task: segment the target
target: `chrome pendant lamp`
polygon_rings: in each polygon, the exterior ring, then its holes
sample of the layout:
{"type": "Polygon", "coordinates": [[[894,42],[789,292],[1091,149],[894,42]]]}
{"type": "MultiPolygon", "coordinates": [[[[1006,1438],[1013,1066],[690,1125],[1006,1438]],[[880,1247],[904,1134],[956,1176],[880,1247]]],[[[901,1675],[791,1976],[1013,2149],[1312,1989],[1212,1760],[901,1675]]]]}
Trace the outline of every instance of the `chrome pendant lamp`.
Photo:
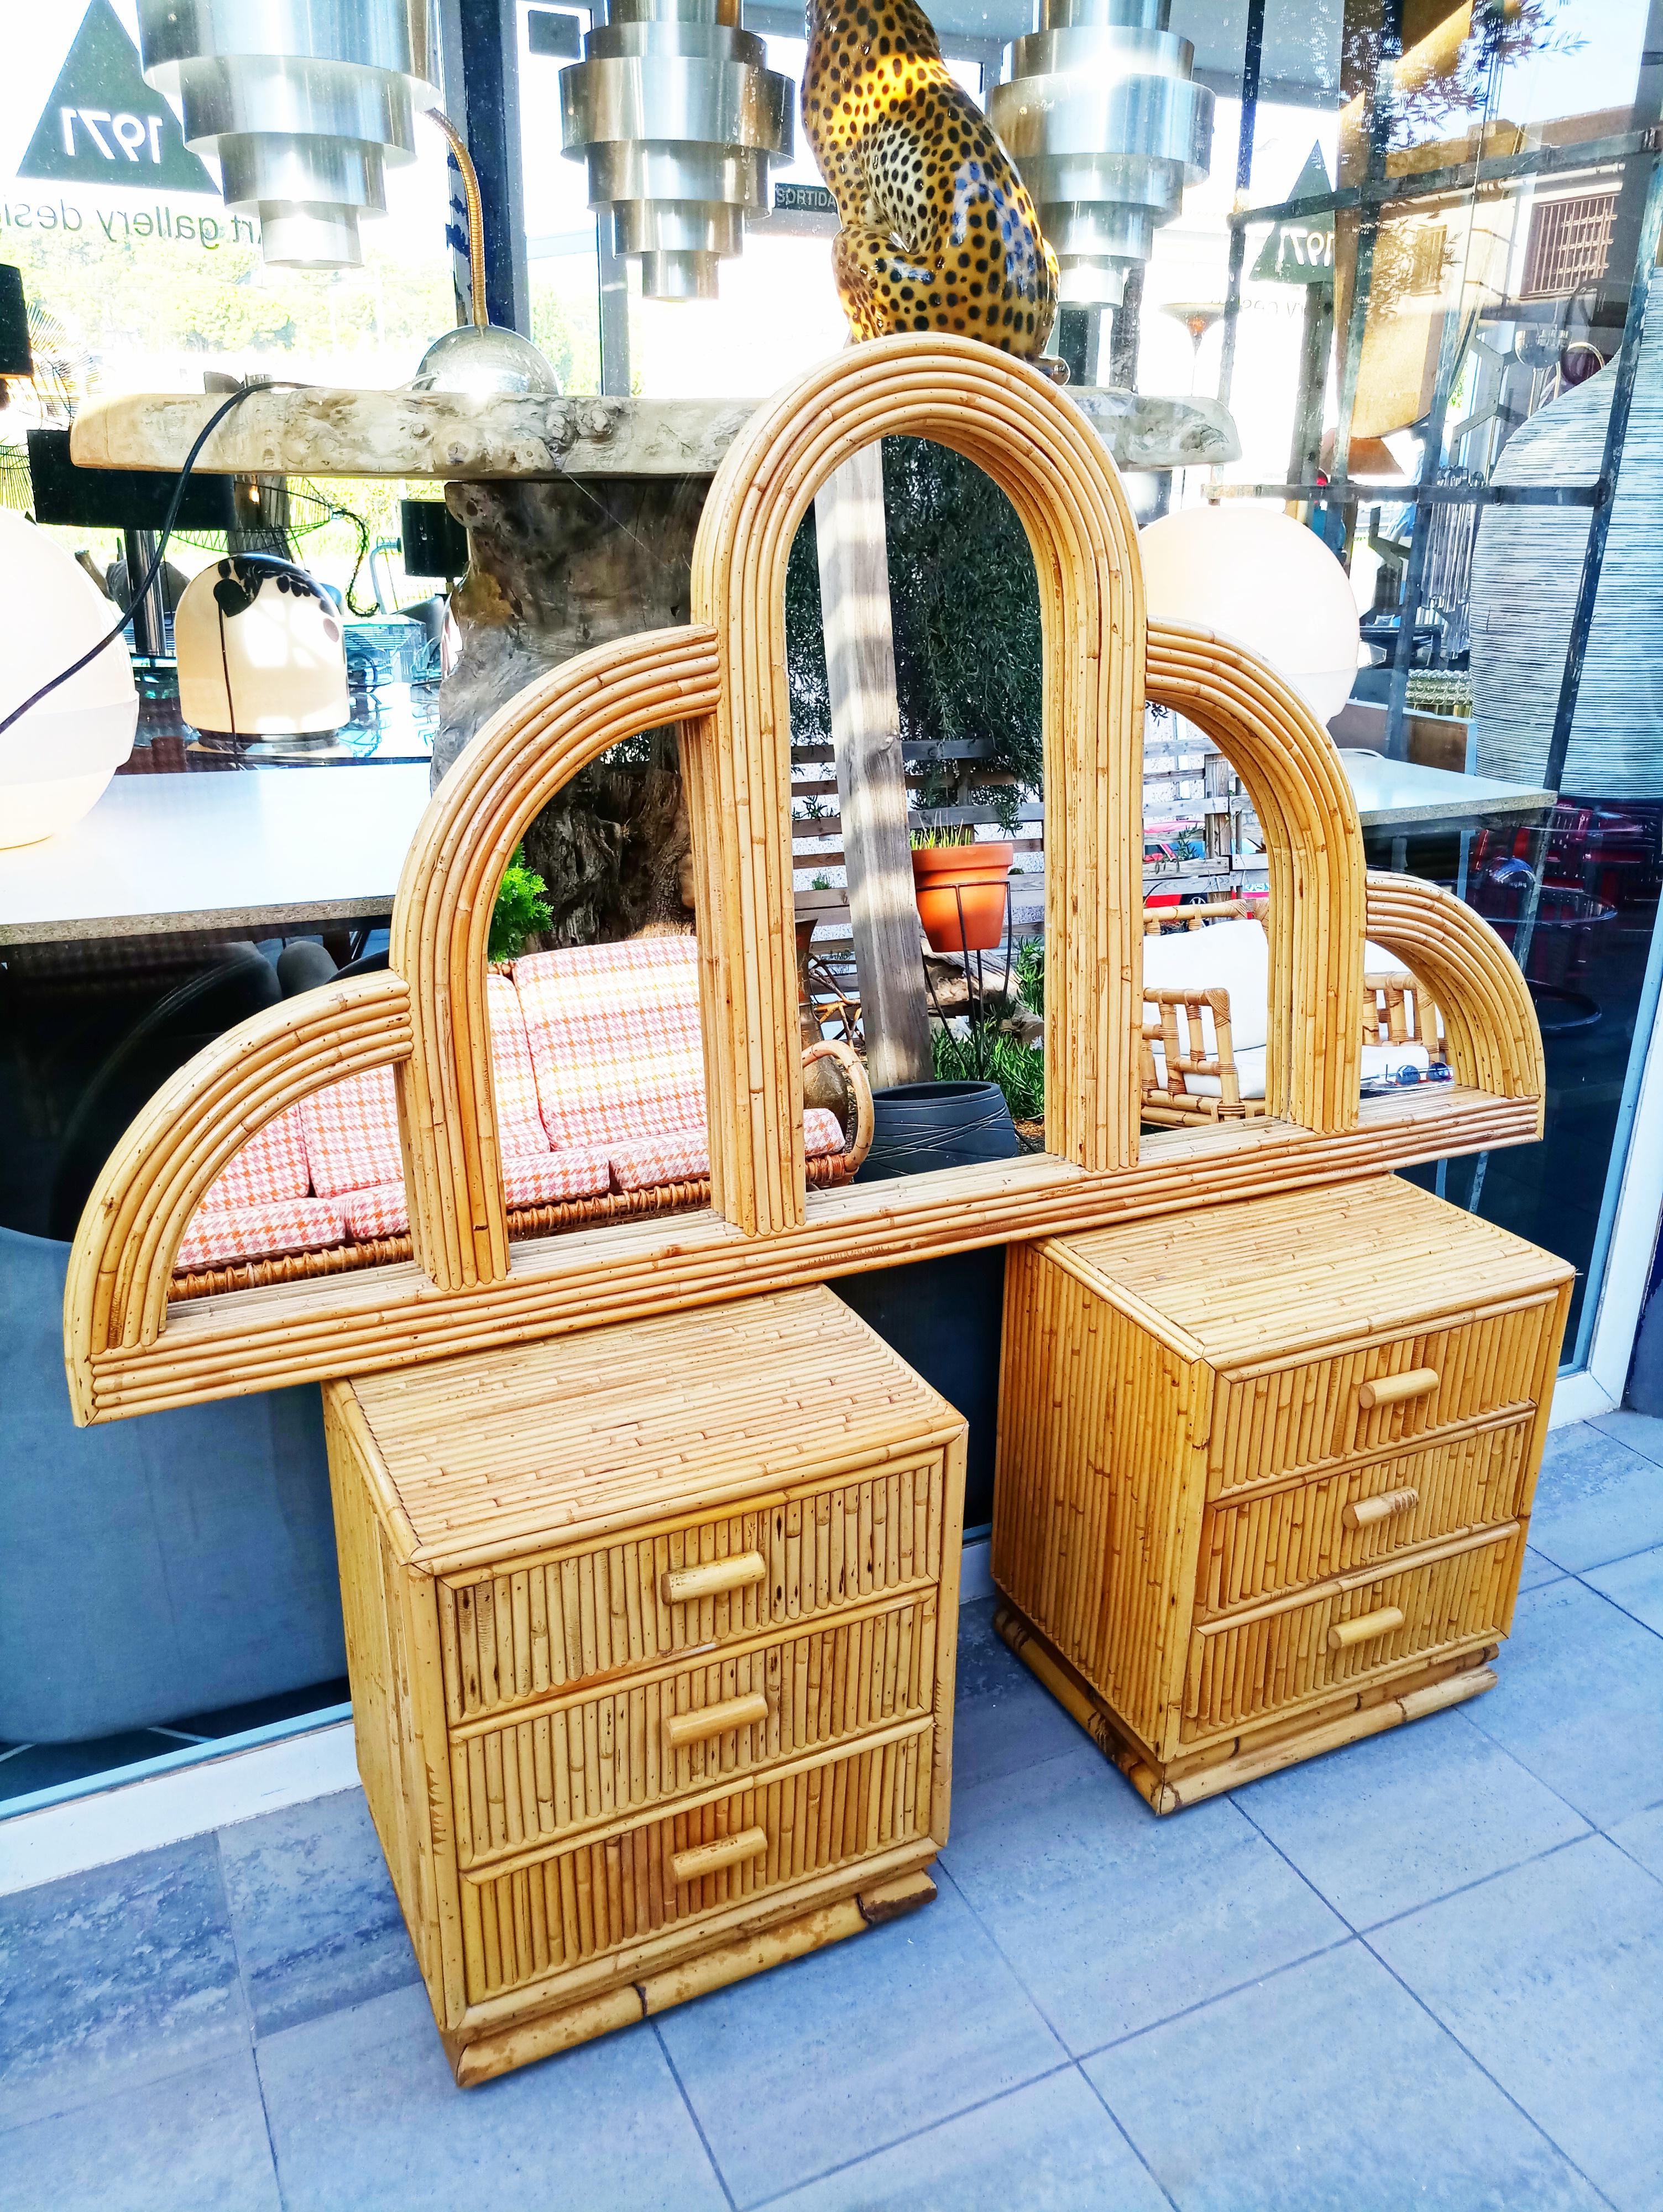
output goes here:
{"type": "Polygon", "coordinates": [[[739,0],[611,0],[607,21],[586,34],[584,59],[561,72],[563,151],[587,163],[590,204],[612,228],[616,251],[639,262],[643,296],[659,299],[714,298],[719,260],[743,251],[744,216],[767,210],[769,161],[790,158],[793,139],[792,80],[766,68],[763,40],[739,28],[739,0]]]}
{"type": "Polygon", "coordinates": [[[1193,46],[1167,28],[1170,0],[1041,0],[1040,28],[1011,45],[1011,78],[992,90],[988,118],[1019,167],[1059,264],[1059,299],[1068,304],[1119,307],[1127,270],[1150,258],[1156,230],[1179,211],[1184,186],[1205,179],[1211,163],[1213,93],[1192,79],[1193,46]]]}
{"type": "Polygon", "coordinates": [[[258,210],[266,264],[319,269],[361,266],[360,217],[385,211],[384,169],[415,156],[414,107],[435,97],[428,0],[139,0],[141,52],[146,80],[182,103],[186,143],[219,160],[227,206],[258,210]]]}

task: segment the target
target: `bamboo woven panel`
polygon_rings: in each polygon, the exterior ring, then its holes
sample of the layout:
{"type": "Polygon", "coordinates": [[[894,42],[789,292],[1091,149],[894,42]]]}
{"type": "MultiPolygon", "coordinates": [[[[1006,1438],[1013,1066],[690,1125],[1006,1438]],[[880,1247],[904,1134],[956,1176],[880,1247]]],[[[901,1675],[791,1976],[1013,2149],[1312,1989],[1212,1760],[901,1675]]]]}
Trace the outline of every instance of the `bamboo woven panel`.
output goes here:
{"type": "Polygon", "coordinates": [[[1156,1734],[1169,1664],[1164,1628],[1171,1601],[1161,1564],[1180,1541],[1189,1497],[1200,1498],[1213,1381],[1203,1364],[1184,1361],[1046,1258],[1041,1248],[1027,1247],[1008,1255],[992,1571],[995,1582],[1120,1710],[1156,1734]],[[1113,1445],[1131,1439],[1144,1480],[1120,1488],[1111,1483],[1113,1445]]]}
{"type": "Polygon", "coordinates": [[[810,1290],[634,1323],[358,1382],[354,1393],[373,1432],[391,1493],[410,1528],[412,1561],[445,1571],[568,1545],[643,1521],[695,1520],[708,1507],[897,1458],[897,1436],[911,1439],[911,1456],[941,1445],[961,1427],[959,1418],[830,1291],[810,1290]]]}
{"type": "Polygon", "coordinates": [[[1487,1662],[1509,1622],[1572,1278],[1566,1265],[1401,1182],[1388,1178],[1047,1241],[1009,1259],[992,1559],[1001,1632],[1160,1812],[1478,1692],[1495,1680],[1487,1662]]]}
{"type": "Polygon", "coordinates": [[[926,1721],[837,1759],[820,1759],[667,1815],[534,1860],[510,1871],[466,1875],[461,1887],[463,1923],[470,1958],[466,1995],[474,2004],[602,1959],[609,1953],[692,1924],[814,1875],[872,1856],[928,1833],[932,1729],[926,1721]],[[757,1847],[714,1871],[677,1880],[678,1863],[703,1848],[714,1855],[753,1836],[757,1847]]]}
{"type": "Polygon", "coordinates": [[[1526,1412],[1497,1427],[1456,1435],[1415,1453],[1375,1456],[1315,1482],[1293,1478],[1255,1492],[1241,1503],[1211,1505],[1203,1522],[1197,1605],[1206,1617],[1381,1560],[1391,1553],[1510,1518],[1519,1506],[1531,1437],[1532,1416],[1526,1412]],[[1355,1520],[1357,1505],[1380,1507],[1379,1519],[1355,1520]]]}
{"type": "Polygon", "coordinates": [[[622,1537],[604,1547],[440,1581],[439,1601],[448,1711],[455,1722],[542,1697],[585,1680],[657,1666],[675,1653],[712,1647],[897,1591],[932,1587],[940,1573],[944,1480],[938,1459],[825,1487],[761,1507],[622,1537]],[[741,1559],[761,1561],[758,1579],[695,1601],[667,1601],[665,1577],[689,1565],[741,1559]]]}
{"type": "Polygon", "coordinates": [[[1533,1402],[1545,1347],[1557,1341],[1557,1295],[1551,1286],[1493,1313],[1384,1337],[1359,1350],[1222,1383],[1209,1460],[1208,1494],[1220,1498],[1296,1473],[1308,1476],[1326,1466],[1425,1437],[1453,1425],[1533,1402]],[[1362,1387],[1387,1376],[1429,1370],[1437,1374],[1437,1386],[1423,1396],[1364,1407],[1362,1387]]]}
{"type": "Polygon", "coordinates": [[[932,1589],[919,1600],[851,1619],[833,1628],[809,1629],[634,1684],[538,1708],[506,1725],[478,1724],[451,1732],[451,1757],[458,1861],[464,1868],[531,1848],[582,1827],[599,1824],[909,1719],[928,1717],[936,1690],[937,1600],[932,1589]]]}
{"type": "Polygon", "coordinates": [[[1217,1734],[1234,1735],[1244,1722],[1274,1717],[1298,1701],[1318,1701],[1339,1683],[1351,1684],[1414,1659],[1433,1660],[1466,1646],[1494,1643],[1508,1631],[1522,1558],[1524,1530],[1514,1522],[1460,1540],[1465,1547],[1441,1559],[1385,1574],[1361,1572],[1243,1620],[1229,1615],[1193,1637],[1182,1732],[1186,1744],[1217,1734]],[[1386,1615],[1389,1610],[1401,1616],[1396,1626],[1357,1644],[1331,1649],[1330,1634],[1339,1624],[1386,1615]]]}
{"type": "Polygon", "coordinates": [[[926,1871],[947,1837],[965,1446],[963,1420],[823,1286],[331,1387],[325,1399],[361,1773],[456,2078],[471,2083],[913,1908],[935,1894],[926,1871]]]}
{"type": "Polygon", "coordinates": [[[1380,1335],[1441,1316],[1464,1315],[1535,1293],[1568,1272],[1524,1240],[1392,1176],[1379,1180],[1259,1199],[1195,1217],[1179,1216],[1071,1237],[1066,1244],[1072,1263],[1114,1284],[1118,1294],[1157,1310],[1166,1326],[1220,1370],[1287,1360],[1344,1339],[1380,1335]]]}

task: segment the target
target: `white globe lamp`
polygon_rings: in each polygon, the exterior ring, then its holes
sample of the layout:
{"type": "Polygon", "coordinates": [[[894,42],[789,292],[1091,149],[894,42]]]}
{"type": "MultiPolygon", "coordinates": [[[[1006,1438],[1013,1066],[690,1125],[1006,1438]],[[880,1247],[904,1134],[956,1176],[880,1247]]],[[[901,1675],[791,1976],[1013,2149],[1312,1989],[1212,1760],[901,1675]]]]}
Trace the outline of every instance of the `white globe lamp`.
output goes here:
{"type": "Polygon", "coordinates": [[[1359,619],[1350,583],[1339,561],[1315,533],[1278,510],[1229,501],[1171,513],[1146,526],[1139,537],[1149,617],[1204,628],[1247,647],[1270,664],[1302,696],[1325,727],[1350,696],[1359,659],[1359,619]]]}
{"type": "MultiPolygon", "coordinates": [[[[81,670],[0,732],[0,849],[35,843],[70,827],[89,811],[132,748],[139,705],[127,647],[119,635],[81,670]]],[[[117,611],[67,551],[33,523],[0,510],[0,603],[8,613],[6,651],[0,666],[0,721],[113,628],[117,611]]]]}

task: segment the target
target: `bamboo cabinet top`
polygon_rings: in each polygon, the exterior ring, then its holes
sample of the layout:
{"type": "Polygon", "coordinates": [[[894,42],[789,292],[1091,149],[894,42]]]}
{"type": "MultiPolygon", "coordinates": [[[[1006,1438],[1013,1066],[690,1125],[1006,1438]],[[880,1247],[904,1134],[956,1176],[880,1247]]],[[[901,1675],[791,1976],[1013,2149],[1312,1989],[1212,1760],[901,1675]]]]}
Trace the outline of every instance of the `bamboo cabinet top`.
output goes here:
{"type": "Polygon", "coordinates": [[[1043,1248],[1066,1270],[1160,1336],[1179,1354],[1227,1371],[1263,1362],[1308,1356],[1315,1350],[1557,1290],[1575,1271],[1532,1244],[1393,1176],[1338,1187],[1248,1200],[1205,1214],[1171,1216],[1053,1240],[1043,1248]]]}
{"type": "Polygon", "coordinates": [[[831,1472],[876,1468],[939,1451],[962,1430],[962,1419],[831,1291],[822,1287],[715,1306],[335,1385],[331,1395],[338,1413],[349,1395],[361,1414],[360,1447],[371,1446],[391,1520],[403,1522],[407,1556],[415,1565],[443,1568],[484,1547],[500,1556],[586,1540],[609,1531],[804,1486],[831,1472]]]}

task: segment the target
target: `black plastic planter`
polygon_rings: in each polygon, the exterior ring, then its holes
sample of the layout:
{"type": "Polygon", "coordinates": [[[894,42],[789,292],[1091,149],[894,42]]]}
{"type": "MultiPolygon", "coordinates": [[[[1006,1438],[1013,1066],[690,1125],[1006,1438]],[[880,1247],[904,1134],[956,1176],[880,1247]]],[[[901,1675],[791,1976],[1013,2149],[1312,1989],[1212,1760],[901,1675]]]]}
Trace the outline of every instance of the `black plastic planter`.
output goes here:
{"type": "MultiPolygon", "coordinates": [[[[925,1379],[963,1414],[969,1426],[965,1524],[978,1528],[992,1518],[1003,1304],[1004,1249],[994,1248],[845,1277],[829,1286],[925,1379]]],[[[1004,1097],[995,1084],[964,1082],[904,1085],[876,1092],[874,1145],[856,1180],[863,1182],[1018,1156],[1020,1146],[1004,1097]]]]}
{"type": "Polygon", "coordinates": [[[1021,1147],[1006,1101],[997,1084],[966,1081],[905,1085],[874,1092],[875,1134],[870,1153],[855,1179],[865,1182],[907,1174],[1017,1157],[1021,1147]]]}

